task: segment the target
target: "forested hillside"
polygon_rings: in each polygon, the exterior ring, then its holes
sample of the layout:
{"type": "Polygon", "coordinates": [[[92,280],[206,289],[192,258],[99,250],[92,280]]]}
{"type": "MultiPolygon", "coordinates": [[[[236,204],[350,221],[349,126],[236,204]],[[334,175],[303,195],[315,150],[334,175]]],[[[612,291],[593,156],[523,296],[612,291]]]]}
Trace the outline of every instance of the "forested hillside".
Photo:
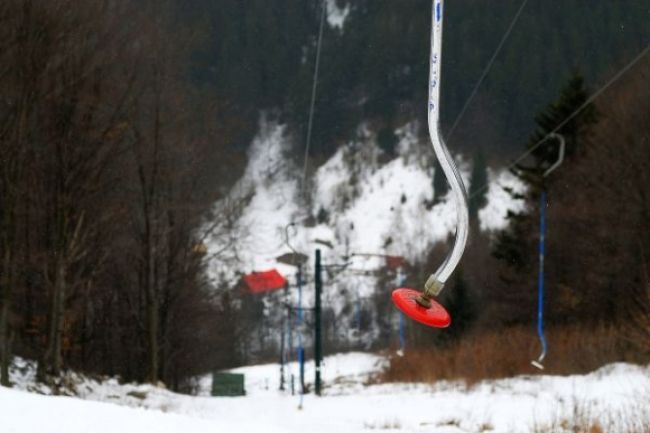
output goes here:
{"type": "MultiPolygon", "coordinates": [[[[542,0],[530,0],[525,4],[519,19],[450,141],[451,148],[473,153],[481,145],[491,159],[501,160],[520,150],[533,126],[532,118],[559,90],[562,84],[577,70],[585,76],[588,87],[594,87],[641,50],[650,39],[647,3],[642,0],[549,2],[542,0]]],[[[430,23],[428,0],[336,0],[340,8],[348,8],[342,27],[329,25],[324,30],[314,129],[314,149],[317,154],[331,155],[341,141],[350,136],[361,122],[370,122],[389,138],[393,129],[406,119],[423,118],[426,98],[430,23]]],[[[255,129],[259,108],[277,108],[299,134],[298,146],[303,143],[312,82],[321,0],[257,0],[242,2],[235,0],[197,1],[183,4],[183,22],[204,37],[201,49],[193,51],[195,83],[218,97],[226,98],[233,110],[246,114],[251,129],[255,129]]],[[[448,2],[443,54],[443,130],[449,129],[522,3],[518,0],[505,0],[495,3],[489,0],[455,0],[448,2]]]]}
{"type": "Polygon", "coordinates": [[[223,116],[220,123],[210,121],[219,116],[219,104],[202,97],[190,86],[186,73],[188,36],[169,21],[169,11],[153,3],[136,8],[132,3],[121,4],[64,0],[41,2],[9,1],[0,2],[0,215],[0,291],[1,383],[8,385],[8,368],[14,353],[39,361],[39,378],[55,377],[66,367],[116,374],[132,379],[156,381],[161,379],[173,386],[192,367],[187,363],[194,349],[217,348],[197,341],[219,336],[194,332],[199,327],[219,320],[219,307],[212,303],[200,253],[196,248],[205,212],[220,193],[234,164],[226,139],[231,133],[223,116]]]}
{"type": "MultiPolygon", "coordinates": [[[[277,341],[287,309],[283,298],[254,297],[237,284],[242,276],[289,253],[287,224],[296,223],[295,245],[311,256],[316,244],[329,250],[323,325],[327,351],[394,344],[396,314],[387,292],[400,282],[417,288],[444,257],[448,235],[455,230],[453,206],[430,151],[425,123],[430,15],[429,0],[328,0],[308,183],[299,186],[321,4],[320,0],[235,0],[155,1],[3,0],[0,7],[0,379],[9,386],[8,370],[15,355],[38,361],[38,379],[55,386],[66,367],[186,389],[194,375],[248,360],[246,334],[262,340],[258,358],[278,355],[277,341]],[[406,257],[402,276],[384,264],[386,255],[406,257]],[[352,253],[374,257],[376,266],[349,264],[352,253]],[[336,266],[358,272],[337,275],[336,266]]],[[[543,187],[549,194],[548,319],[562,336],[566,324],[584,326],[576,341],[589,334],[602,343],[587,358],[594,368],[608,361],[646,359],[648,343],[650,220],[648,58],[641,59],[591,104],[586,104],[590,93],[646,48],[649,40],[647,2],[628,0],[612,2],[531,0],[449,143],[470,186],[471,238],[465,259],[439,300],[452,312],[456,325],[447,332],[433,332],[412,323],[405,325],[409,344],[446,349],[471,338],[499,342],[507,329],[531,325],[534,319],[538,198],[543,187]],[[552,159],[554,147],[541,147],[511,173],[496,166],[531,146],[559,125],[569,144],[567,158],[558,175],[541,182],[538,174],[552,159]],[[516,203],[505,225],[486,222],[507,193],[516,203]],[[497,328],[495,340],[481,339],[483,330],[497,328]],[[595,325],[605,326],[610,334],[597,335],[595,325]],[[561,123],[578,108],[582,110],[566,124],[561,123]]],[[[520,4],[513,0],[449,0],[444,55],[443,130],[450,128],[520,4]]],[[[564,371],[575,371],[574,364],[559,361],[564,371]]],[[[578,346],[564,351],[582,356],[578,346]]]]}

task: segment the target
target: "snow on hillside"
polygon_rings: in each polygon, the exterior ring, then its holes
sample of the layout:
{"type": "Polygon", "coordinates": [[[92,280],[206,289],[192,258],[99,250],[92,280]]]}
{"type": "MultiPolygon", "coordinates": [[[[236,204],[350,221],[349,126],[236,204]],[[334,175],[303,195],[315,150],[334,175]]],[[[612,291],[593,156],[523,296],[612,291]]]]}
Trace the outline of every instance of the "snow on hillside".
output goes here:
{"type": "MultiPolygon", "coordinates": [[[[435,243],[445,239],[455,231],[455,203],[448,197],[439,197],[436,204],[432,205],[434,197],[431,162],[433,157],[428,143],[417,140],[417,125],[411,124],[396,130],[399,140],[396,157],[380,165],[381,152],[372,134],[361,127],[358,139],[343,146],[315,172],[312,188],[308,189],[311,206],[308,210],[300,205],[299,179],[301,170],[288,156],[292,145],[282,125],[262,122],[261,131],[250,146],[248,166],[243,176],[233,189],[228,199],[216,204],[214,210],[215,218],[222,218],[236,211],[230,208],[234,202],[245,202],[236,221],[236,242],[221,237],[213,238],[208,246],[212,253],[225,251],[231,260],[225,260],[223,252],[210,268],[213,277],[234,282],[238,277],[235,270],[245,273],[274,268],[285,274],[293,274],[293,267],[276,262],[277,257],[291,252],[285,244],[285,228],[292,221],[299,223],[297,232],[291,232],[293,247],[311,255],[319,240],[329,263],[340,262],[354,253],[377,253],[403,256],[412,262],[423,258],[435,243]],[[320,219],[318,225],[307,227],[301,224],[307,216],[320,219]],[[323,246],[322,242],[332,244],[331,250],[323,246]]],[[[517,180],[508,172],[491,173],[486,206],[480,212],[482,230],[502,229],[506,223],[505,217],[508,209],[518,210],[521,204],[514,200],[503,190],[503,186],[522,188],[517,180]]],[[[371,270],[378,268],[378,260],[364,260],[353,265],[371,270]]],[[[463,176],[469,185],[470,163],[458,157],[463,176]]]]}
{"type": "MultiPolygon", "coordinates": [[[[323,373],[325,388],[323,397],[305,395],[303,410],[298,409],[298,396],[278,391],[279,365],[272,364],[238,368],[234,370],[246,374],[247,396],[230,398],[194,397],[176,394],[148,385],[120,385],[114,380],[99,382],[87,381],[79,386],[81,398],[45,396],[0,387],[0,423],[3,433],[59,432],[63,433],[100,432],[222,432],[227,433],[260,432],[365,432],[375,430],[402,432],[460,433],[464,432],[531,433],[537,431],[565,433],[571,430],[572,422],[578,418],[585,422],[596,420],[605,432],[623,432],[620,426],[650,421],[650,366],[642,367],[624,364],[613,364],[587,375],[560,376],[524,376],[501,380],[482,382],[469,388],[461,383],[441,382],[433,385],[419,384],[369,384],[367,380],[380,371],[386,360],[380,356],[361,353],[350,353],[326,358],[323,373]]],[[[207,390],[210,381],[206,378],[202,382],[207,390]]],[[[311,379],[311,369],[306,375],[311,379]]]]}
{"type": "Polygon", "coordinates": [[[298,211],[296,197],[298,192],[296,179],[290,176],[293,168],[286,156],[288,144],[285,138],[283,126],[263,124],[260,134],[250,146],[248,166],[243,176],[234,187],[229,197],[215,205],[215,218],[223,219],[225,214],[229,218],[236,218],[234,231],[237,235],[236,239],[212,238],[209,247],[212,253],[226,249],[226,261],[223,253],[213,263],[210,270],[214,278],[234,281],[238,276],[235,272],[237,268],[232,266],[235,259],[241,271],[248,272],[276,267],[275,258],[288,250],[284,244],[284,229],[298,211]],[[244,202],[246,206],[242,209],[232,209],[233,202],[244,202]]]}
{"type": "MultiPolygon", "coordinates": [[[[427,156],[419,149],[414,127],[406,127],[397,131],[400,138],[397,151],[398,156],[384,165],[378,165],[379,151],[372,136],[368,135],[354,145],[340,148],[333,158],[317,170],[314,202],[317,209],[328,209],[331,223],[334,227],[337,243],[343,245],[352,253],[383,253],[402,256],[412,262],[424,257],[432,244],[445,238],[455,230],[455,202],[445,199],[428,211],[426,203],[434,198],[431,170],[427,168],[427,156]]],[[[463,170],[465,177],[468,170],[463,170]]]]}
{"type": "Polygon", "coordinates": [[[505,189],[511,189],[518,193],[524,192],[524,188],[520,180],[508,171],[503,171],[496,173],[488,168],[489,184],[486,194],[487,204],[479,211],[480,229],[484,231],[504,229],[507,225],[507,220],[506,218],[508,210],[519,212],[523,210],[525,204],[521,201],[513,200],[505,189]]]}
{"type": "Polygon", "coordinates": [[[350,11],[350,5],[346,3],[342,8],[337,5],[337,0],[326,0],[327,16],[327,22],[332,28],[336,28],[340,30],[343,30],[344,25],[350,11]]]}
{"type": "MultiPolygon", "coordinates": [[[[337,318],[337,325],[330,336],[340,342],[353,342],[358,347],[369,347],[384,332],[378,322],[398,323],[396,310],[387,318],[375,308],[368,308],[378,290],[389,292],[399,281],[380,285],[378,271],[385,269],[385,258],[368,256],[368,254],[384,254],[405,257],[408,262],[415,263],[424,259],[435,243],[446,240],[455,230],[456,214],[454,201],[448,196],[436,197],[433,187],[433,154],[429,141],[420,140],[417,122],[410,123],[394,131],[398,139],[393,158],[389,158],[377,145],[375,136],[365,125],[359,126],[356,139],[344,144],[307,179],[304,196],[301,190],[301,160],[290,153],[295,151],[284,125],[262,120],[258,135],[250,145],[248,167],[227,198],[215,204],[211,223],[229,227],[207,241],[209,252],[216,257],[210,264],[209,271],[214,281],[234,285],[243,274],[275,268],[283,275],[293,279],[295,268],[276,259],[292,252],[286,243],[288,233],[293,248],[309,257],[306,270],[313,270],[313,251],[320,247],[325,265],[348,263],[347,269],[325,274],[324,303],[337,318]],[[296,223],[295,229],[286,230],[291,221],[296,223]],[[361,334],[362,320],[368,329],[361,334]]],[[[521,188],[519,182],[509,172],[490,172],[486,206],[479,212],[482,230],[493,230],[505,227],[507,210],[521,207],[502,187],[521,188]]],[[[266,321],[263,331],[281,329],[279,307],[285,300],[280,293],[263,297],[266,321]]],[[[465,181],[470,184],[471,163],[458,155],[457,161],[465,181]]],[[[302,306],[313,305],[313,290],[303,292],[302,306]]],[[[292,305],[298,305],[298,292],[292,289],[287,300],[292,305]]],[[[305,335],[305,345],[310,346],[310,335],[305,335]]],[[[263,347],[251,346],[253,352],[263,347]]],[[[273,338],[279,342],[279,331],[273,338]]]]}

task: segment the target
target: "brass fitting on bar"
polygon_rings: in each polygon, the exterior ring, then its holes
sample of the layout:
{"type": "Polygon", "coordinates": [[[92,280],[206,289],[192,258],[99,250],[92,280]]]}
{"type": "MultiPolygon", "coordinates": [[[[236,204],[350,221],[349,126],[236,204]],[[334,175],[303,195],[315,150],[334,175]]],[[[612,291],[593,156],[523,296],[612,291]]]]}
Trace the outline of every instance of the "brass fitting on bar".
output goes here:
{"type": "Polygon", "coordinates": [[[431,308],[431,299],[439,295],[444,287],[444,283],[440,282],[435,275],[431,275],[426,282],[424,286],[424,290],[422,294],[415,299],[416,303],[424,308],[431,308]]]}

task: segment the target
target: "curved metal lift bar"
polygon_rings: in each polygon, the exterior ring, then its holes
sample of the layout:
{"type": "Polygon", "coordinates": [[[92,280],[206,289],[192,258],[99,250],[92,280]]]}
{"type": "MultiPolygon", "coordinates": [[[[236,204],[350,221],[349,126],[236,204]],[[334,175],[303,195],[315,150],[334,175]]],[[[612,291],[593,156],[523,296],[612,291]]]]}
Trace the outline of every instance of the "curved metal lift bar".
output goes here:
{"type": "Polygon", "coordinates": [[[548,168],[543,174],[544,179],[549,175],[555,170],[563,163],[565,155],[565,150],[566,146],[565,139],[561,134],[553,132],[553,133],[548,134],[548,139],[556,139],[559,141],[558,158],[555,163],[548,168]]]}
{"type": "Polygon", "coordinates": [[[448,326],[450,322],[449,314],[443,308],[433,300],[441,291],[462,257],[468,237],[469,220],[466,189],[457,167],[445,144],[441,134],[439,118],[440,110],[440,92],[443,16],[443,0],[433,0],[433,7],[428,108],[428,123],[429,133],[433,149],[448,182],[456,205],[456,231],[454,245],[441,265],[426,281],[423,292],[419,293],[411,289],[398,289],[393,292],[393,300],[399,308],[413,319],[429,326],[442,327],[448,326]]]}
{"type": "Polygon", "coordinates": [[[425,295],[437,296],[461,259],[467,241],[469,221],[466,190],[459,172],[445,144],[441,134],[439,117],[440,109],[440,93],[443,11],[443,0],[435,0],[434,4],[430,67],[428,121],[429,133],[434,151],[451,189],[456,205],[457,228],[453,247],[445,260],[435,273],[431,274],[425,285],[425,295]]]}
{"type": "MultiPolygon", "coordinates": [[[[538,296],[537,332],[541,346],[541,352],[539,356],[536,360],[532,360],[531,364],[542,371],[544,368],[543,362],[547,353],[547,343],[544,332],[544,324],[543,320],[544,314],[544,260],[545,256],[546,202],[546,192],[543,188],[540,198],[540,227],[539,250],[538,296]]],[[[542,175],[544,179],[560,166],[564,160],[566,143],[562,135],[555,133],[548,134],[548,139],[557,139],[559,143],[558,158],[542,175]]]]}

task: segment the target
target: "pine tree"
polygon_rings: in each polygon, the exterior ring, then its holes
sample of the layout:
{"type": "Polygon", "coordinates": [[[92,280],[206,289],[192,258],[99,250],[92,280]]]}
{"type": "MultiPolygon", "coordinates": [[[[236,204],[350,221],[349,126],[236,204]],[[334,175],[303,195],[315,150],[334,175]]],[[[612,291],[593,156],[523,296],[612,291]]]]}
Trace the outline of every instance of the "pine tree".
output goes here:
{"type": "Polygon", "coordinates": [[[445,300],[445,304],[449,312],[453,319],[449,332],[449,338],[454,339],[460,338],[469,328],[476,318],[477,314],[476,305],[469,286],[464,277],[462,269],[458,269],[454,275],[453,282],[453,286],[447,292],[448,296],[445,300]]]}
{"type": "Polygon", "coordinates": [[[434,170],[433,182],[434,198],[433,204],[439,203],[446,194],[449,189],[448,183],[440,164],[437,163],[434,170]]]}
{"type": "MultiPolygon", "coordinates": [[[[534,291],[522,291],[521,288],[530,284],[531,276],[535,274],[538,233],[537,211],[539,195],[543,189],[553,190],[552,178],[544,179],[542,175],[546,169],[556,161],[558,150],[557,146],[544,143],[532,151],[532,163],[517,165],[513,171],[526,185],[526,193],[522,194],[511,190],[507,191],[515,198],[525,200],[524,211],[508,213],[509,226],[497,235],[492,254],[504,264],[498,272],[504,284],[501,292],[495,295],[498,302],[506,303],[511,302],[512,317],[502,319],[517,321],[521,313],[522,302],[526,304],[534,302],[534,291]]],[[[566,146],[565,164],[569,164],[580,156],[585,140],[589,135],[590,129],[598,120],[596,109],[591,103],[584,106],[588,98],[588,92],[584,84],[584,78],[575,72],[563,88],[557,101],[550,104],[535,118],[537,128],[529,140],[528,147],[536,145],[549,133],[554,130],[575,112],[580,109],[579,113],[556,131],[565,138],[566,146]]]]}
{"type": "MultiPolygon", "coordinates": [[[[584,82],[584,77],[575,71],[561,91],[558,100],[548,105],[535,119],[537,128],[531,137],[528,146],[529,148],[536,145],[586,103],[589,95],[584,82]]],[[[589,128],[598,121],[598,114],[594,105],[590,103],[555,132],[563,136],[566,144],[565,157],[569,162],[581,152],[580,146],[589,133],[589,128]]],[[[542,183],[542,173],[558,159],[558,147],[549,143],[542,143],[533,151],[532,156],[534,160],[532,165],[520,164],[516,166],[516,172],[520,178],[526,182],[536,195],[542,183]]]]}

